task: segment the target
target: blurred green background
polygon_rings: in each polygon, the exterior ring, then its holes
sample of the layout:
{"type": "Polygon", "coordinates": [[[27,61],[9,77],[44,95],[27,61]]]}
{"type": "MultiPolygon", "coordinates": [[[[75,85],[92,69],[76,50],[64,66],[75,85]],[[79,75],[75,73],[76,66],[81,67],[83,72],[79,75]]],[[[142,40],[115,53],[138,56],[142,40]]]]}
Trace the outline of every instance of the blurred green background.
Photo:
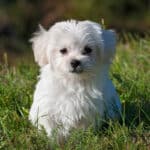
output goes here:
{"type": "MultiPolygon", "coordinates": [[[[150,0],[42,0],[0,0],[0,62],[2,63],[4,60],[4,55],[6,52],[9,56],[10,54],[9,58],[15,58],[19,56],[23,53],[30,52],[31,50],[30,44],[28,40],[32,35],[33,32],[37,30],[38,24],[42,24],[47,30],[54,22],[73,18],[73,19],[84,20],[86,19],[95,21],[100,23],[102,18],[104,18],[106,27],[115,29],[119,34],[126,32],[134,33],[138,34],[142,36],[149,33],[150,23],[150,0]]],[[[16,59],[9,59],[11,64],[16,59]]]]}

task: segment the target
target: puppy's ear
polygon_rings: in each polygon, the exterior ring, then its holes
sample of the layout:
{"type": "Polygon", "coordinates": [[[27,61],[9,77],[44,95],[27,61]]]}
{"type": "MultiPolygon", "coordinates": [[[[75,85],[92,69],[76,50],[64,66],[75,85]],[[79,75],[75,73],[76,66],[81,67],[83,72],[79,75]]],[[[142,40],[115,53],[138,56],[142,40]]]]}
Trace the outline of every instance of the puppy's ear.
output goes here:
{"type": "Polygon", "coordinates": [[[116,33],[112,30],[102,30],[102,38],[104,46],[104,62],[107,62],[105,63],[110,62],[111,62],[115,53],[116,43],[116,33]]]}
{"type": "Polygon", "coordinates": [[[47,64],[48,62],[48,60],[46,52],[47,42],[46,43],[47,39],[47,32],[40,24],[39,27],[39,31],[35,33],[34,34],[33,38],[32,38],[29,40],[32,44],[32,49],[33,49],[35,61],[37,62],[40,67],[41,67],[47,64]]]}

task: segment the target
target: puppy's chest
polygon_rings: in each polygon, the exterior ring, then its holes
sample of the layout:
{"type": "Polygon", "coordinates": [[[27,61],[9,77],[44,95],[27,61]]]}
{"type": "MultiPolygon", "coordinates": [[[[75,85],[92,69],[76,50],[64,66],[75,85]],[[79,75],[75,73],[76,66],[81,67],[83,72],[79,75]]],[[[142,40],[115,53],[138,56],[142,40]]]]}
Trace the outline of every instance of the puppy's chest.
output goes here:
{"type": "Polygon", "coordinates": [[[55,107],[57,107],[57,110],[55,109],[57,112],[54,113],[57,114],[61,117],[64,117],[69,118],[73,120],[78,120],[84,118],[88,118],[89,120],[90,116],[92,120],[93,116],[93,115],[100,114],[102,114],[103,109],[102,111],[103,106],[101,94],[98,93],[93,90],[84,88],[83,89],[76,88],[67,88],[63,90],[61,88],[59,91],[55,91],[53,94],[55,95],[51,96],[55,99],[53,99],[55,102],[55,107]]]}

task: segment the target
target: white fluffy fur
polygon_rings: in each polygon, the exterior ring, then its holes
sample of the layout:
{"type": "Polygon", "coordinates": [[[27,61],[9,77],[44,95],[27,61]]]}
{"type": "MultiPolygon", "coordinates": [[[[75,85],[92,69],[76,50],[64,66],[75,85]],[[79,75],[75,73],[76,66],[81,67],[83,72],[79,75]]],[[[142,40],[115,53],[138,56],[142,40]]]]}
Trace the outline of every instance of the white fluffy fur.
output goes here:
{"type": "Polygon", "coordinates": [[[33,48],[35,60],[41,68],[41,71],[34,95],[34,100],[30,111],[29,118],[33,124],[39,127],[43,126],[49,136],[52,136],[52,131],[57,128],[58,136],[59,138],[69,136],[69,131],[73,128],[82,128],[84,129],[91,125],[101,124],[104,119],[116,119],[119,117],[121,109],[121,104],[114,87],[109,77],[109,67],[113,58],[115,51],[116,40],[115,33],[111,30],[103,30],[99,24],[89,21],[78,21],[72,20],[70,21],[58,22],[47,31],[40,26],[40,30],[31,40],[33,44],[33,48]],[[72,59],[80,60],[82,65],[81,67],[83,71],[80,73],[74,73],[70,72],[71,67],[70,63],[72,59]],[[93,51],[88,55],[83,55],[82,51],[87,44],[93,51]],[[64,55],[60,53],[60,49],[64,48],[67,48],[68,52],[64,55]]]}

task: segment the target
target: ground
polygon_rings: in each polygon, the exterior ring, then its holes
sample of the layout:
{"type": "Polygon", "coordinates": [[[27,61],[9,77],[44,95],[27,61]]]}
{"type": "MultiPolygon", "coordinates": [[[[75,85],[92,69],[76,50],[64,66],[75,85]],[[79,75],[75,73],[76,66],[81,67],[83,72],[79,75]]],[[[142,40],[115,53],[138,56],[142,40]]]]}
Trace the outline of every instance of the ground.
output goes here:
{"type": "Polygon", "coordinates": [[[48,150],[52,148],[59,150],[61,149],[66,150],[103,150],[107,149],[122,150],[135,150],[150,149],[150,77],[150,73],[149,69],[150,63],[150,37],[143,38],[133,38],[129,35],[127,35],[125,43],[121,41],[118,43],[116,56],[111,69],[110,74],[112,80],[115,85],[121,99],[123,110],[123,114],[120,122],[108,122],[109,126],[103,128],[96,131],[89,127],[86,131],[78,130],[72,131],[70,138],[65,142],[67,143],[58,146],[54,139],[49,140],[46,136],[45,132],[37,132],[36,128],[33,127],[28,120],[29,109],[32,103],[34,87],[37,80],[38,66],[31,61],[29,64],[28,58],[23,62],[20,63],[15,66],[11,66],[7,64],[8,61],[7,54],[5,54],[5,63],[0,65],[0,149],[5,150],[48,150]]]}

